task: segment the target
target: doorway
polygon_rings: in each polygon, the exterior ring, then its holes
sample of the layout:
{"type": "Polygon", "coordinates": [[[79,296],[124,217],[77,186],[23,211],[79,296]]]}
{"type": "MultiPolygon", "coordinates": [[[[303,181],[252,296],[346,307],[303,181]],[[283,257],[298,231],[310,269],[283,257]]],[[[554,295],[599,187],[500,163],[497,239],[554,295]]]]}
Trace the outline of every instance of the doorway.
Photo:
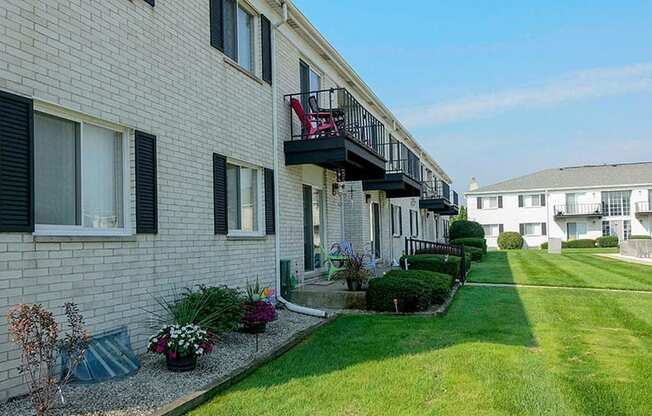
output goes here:
{"type": "Polygon", "coordinates": [[[381,235],[380,212],[380,204],[376,202],[372,202],[370,208],[371,230],[371,237],[372,247],[373,253],[377,259],[381,258],[381,241],[380,243],[381,235]]]}
{"type": "Polygon", "coordinates": [[[312,271],[321,269],[324,265],[323,252],[323,236],[324,230],[322,226],[323,220],[323,191],[308,185],[303,185],[303,211],[304,227],[303,231],[304,237],[304,271],[312,271]]]}

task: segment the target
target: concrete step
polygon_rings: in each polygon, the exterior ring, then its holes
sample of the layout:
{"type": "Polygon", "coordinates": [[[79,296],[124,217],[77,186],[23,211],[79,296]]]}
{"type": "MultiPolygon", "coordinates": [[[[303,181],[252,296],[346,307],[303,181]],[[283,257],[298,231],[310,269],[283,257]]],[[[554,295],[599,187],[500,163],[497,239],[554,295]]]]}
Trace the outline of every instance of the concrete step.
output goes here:
{"type": "Polygon", "coordinates": [[[366,309],[366,296],[364,291],[355,292],[346,290],[346,285],[341,282],[334,282],[330,284],[310,284],[293,290],[289,296],[291,301],[299,305],[320,309],[366,309]]]}

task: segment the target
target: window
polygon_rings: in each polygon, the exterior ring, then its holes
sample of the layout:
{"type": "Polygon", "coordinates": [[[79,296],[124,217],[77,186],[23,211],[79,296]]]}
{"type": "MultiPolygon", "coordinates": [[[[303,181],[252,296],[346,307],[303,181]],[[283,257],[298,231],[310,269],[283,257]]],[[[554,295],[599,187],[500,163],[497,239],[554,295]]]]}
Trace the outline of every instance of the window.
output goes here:
{"type": "Polygon", "coordinates": [[[254,167],[227,163],[227,210],[228,228],[229,234],[248,233],[258,233],[261,231],[262,215],[262,210],[260,206],[262,199],[261,194],[262,170],[254,167]]]}
{"type": "Polygon", "coordinates": [[[567,224],[567,240],[574,240],[584,238],[587,236],[587,223],[576,223],[572,222],[567,224]]]}
{"type": "Polygon", "coordinates": [[[312,230],[313,238],[314,266],[315,269],[319,269],[323,266],[322,261],[322,235],[323,229],[322,225],[323,203],[323,191],[318,189],[312,188],[312,230]]]}
{"type": "Polygon", "coordinates": [[[524,195],[520,196],[521,202],[520,206],[528,208],[535,207],[540,207],[545,206],[545,194],[536,194],[534,195],[524,195]]]}
{"type": "Polygon", "coordinates": [[[221,50],[229,57],[240,64],[244,68],[251,72],[254,70],[253,63],[253,16],[240,5],[237,0],[223,0],[219,1],[213,0],[211,3],[211,44],[215,47],[221,50]],[[222,10],[218,10],[221,6],[222,10]]]}
{"type": "Polygon", "coordinates": [[[499,197],[497,196],[493,196],[491,197],[478,197],[478,209],[495,209],[499,208],[499,197]]]}
{"type": "MultiPolygon", "coordinates": [[[[317,91],[321,89],[321,78],[319,74],[305,62],[302,60],[300,60],[300,85],[302,96],[302,104],[305,110],[309,108],[309,97],[308,93],[313,91],[317,91]]],[[[320,106],[321,104],[318,95],[315,95],[320,106]]]]}
{"type": "Polygon", "coordinates": [[[602,236],[607,236],[611,235],[610,222],[607,220],[603,220],[602,223],[602,236]]]}
{"type": "Polygon", "coordinates": [[[521,224],[521,234],[525,236],[538,236],[543,235],[542,230],[542,224],[540,223],[524,223],[526,224],[521,224]]]}
{"type": "Polygon", "coordinates": [[[103,127],[81,120],[66,119],[40,112],[34,112],[34,187],[36,232],[68,232],[73,233],[124,232],[124,197],[123,193],[124,163],[124,131],[103,127]]]}
{"type": "Polygon", "coordinates": [[[623,236],[624,240],[629,240],[629,239],[631,235],[631,222],[630,220],[626,220],[624,221],[623,222],[623,236]]]}
{"type": "Polygon", "coordinates": [[[419,219],[418,212],[413,210],[410,210],[410,235],[413,237],[418,237],[419,233],[419,226],[418,221],[419,219]]]}
{"type": "Polygon", "coordinates": [[[602,192],[602,201],[604,213],[607,216],[630,216],[630,201],[631,191],[612,191],[610,192],[602,192]]]}
{"type": "Polygon", "coordinates": [[[482,225],[486,237],[498,237],[500,232],[500,228],[499,224],[489,224],[487,225],[482,225]]]}
{"type": "Polygon", "coordinates": [[[394,236],[398,236],[402,235],[402,212],[400,206],[392,205],[391,211],[392,215],[392,233],[394,236]]]}

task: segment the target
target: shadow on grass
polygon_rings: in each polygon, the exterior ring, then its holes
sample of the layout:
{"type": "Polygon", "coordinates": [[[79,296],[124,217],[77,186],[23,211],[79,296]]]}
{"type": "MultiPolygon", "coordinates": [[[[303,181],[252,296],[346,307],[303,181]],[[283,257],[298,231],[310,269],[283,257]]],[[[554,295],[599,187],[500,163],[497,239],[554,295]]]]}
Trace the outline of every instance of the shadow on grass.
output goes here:
{"type": "Polygon", "coordinates": [[[343,316],[321,329],[287,354],[261,368],[242,382],[231,388],[231,392],[270,387],[287,383],[293,380],[323,375],[370,361],[378,361],[432,351],[469,343],[486,343],[528,347],[536,347],[536,342],[517,289],[501,288],[465,287],[460,290],[447,315],[443,317],[433,318],[375,315],[343,316]]]}
{"type": "Polygon", "coordinates": [[[474,282],[490,282],[511,283],[515,283],[513,272],[509,262],[508,252],[504,251],[490,251],[485,255],[480,263],[475,263],[472,268],[468,277],[468,280],[474,282]]]}

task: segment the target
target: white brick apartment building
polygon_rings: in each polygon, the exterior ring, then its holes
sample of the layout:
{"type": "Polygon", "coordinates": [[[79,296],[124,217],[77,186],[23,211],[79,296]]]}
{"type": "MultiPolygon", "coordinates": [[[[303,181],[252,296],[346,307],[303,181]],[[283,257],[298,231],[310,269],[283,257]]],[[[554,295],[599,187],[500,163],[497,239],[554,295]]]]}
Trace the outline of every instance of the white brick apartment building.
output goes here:
{"type": "Polygon", "coordinates": [[[622,164],[583,166],[549,169],[466,192],[469,219],[476,221],[483,225],[489,246],[496,247],[498,234],[503,231],[516,231],[522,234],[528,247],[536,247],[547,241],[549,237],[560,238],[564,241],[587,238],[592,239],[605,235],[617,235],[622,241],[632,235],[652,235],[652,162],[622,164]]]}
{"type": "MultiPolygon", "coordinates": [[[[133,345],[141,351],[149,333],[143,325],[142,308],[153,305],[153,295],[197,284],[240,286],[258,277],[264,285],[278,286],[280,260],[287,259],[301,279],[321,273],[321,250],[344,238],[372,247],[385,262],[400,256],[405,235],[440,241],[446,237],[446,216],[456,214],[457,194],[449,190],[450,179],[334,49],[289,1],[271,0],[105,0],[3,0],[0,7],[0,313],[19,303],[41,303],[55,311],[66,301],[76,301],[93,333],[127,325],[133,345]],[[308,140],[288,105],[288,94],[304,93],[302,101],[313,94],[323,106],[333,95],[354,137],[308,140]],[[363,118],[353,123],[348,120],[350,108],[363,118]],[[396,150],[390,152],[390,134],[396,150]]],[[[6,321],[0,321],[0,401],[21,392],[21,380],[16,370],[18,353],[8,339],[6,321]]]]}

